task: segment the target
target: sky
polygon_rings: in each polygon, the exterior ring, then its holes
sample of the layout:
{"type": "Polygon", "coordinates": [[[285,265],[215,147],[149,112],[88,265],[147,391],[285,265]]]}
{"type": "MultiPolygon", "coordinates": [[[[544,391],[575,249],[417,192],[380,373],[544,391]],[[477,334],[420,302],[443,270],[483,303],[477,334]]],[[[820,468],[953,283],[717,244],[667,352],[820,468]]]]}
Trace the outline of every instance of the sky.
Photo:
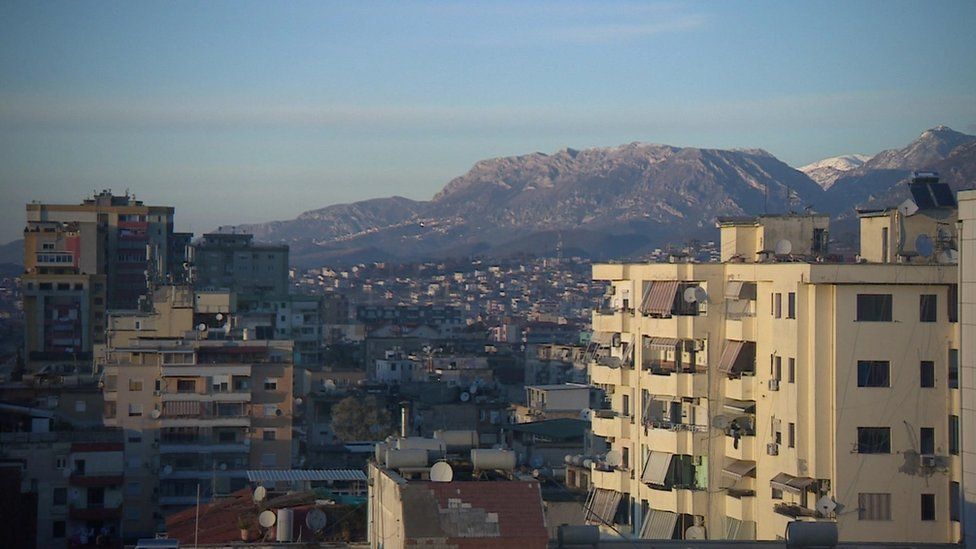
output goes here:
{"type": "Polygon", "coordinates": [[[394,195],[426,200],[480,159],[644,141],[682,146],[764,148],[794,167],[838,154],[869,153],[905,145],[926,129],[941,124],[976,134],[976,1],[663,2],[273,2],[3,1],[0,9],[0,243],[20,237],[26,202],[76,203],[100,189],[128,190],[149,204],[175,206],[177,230],[203,233],[220,225],[293,218],[301,212],[343,202],[394,195]]]}

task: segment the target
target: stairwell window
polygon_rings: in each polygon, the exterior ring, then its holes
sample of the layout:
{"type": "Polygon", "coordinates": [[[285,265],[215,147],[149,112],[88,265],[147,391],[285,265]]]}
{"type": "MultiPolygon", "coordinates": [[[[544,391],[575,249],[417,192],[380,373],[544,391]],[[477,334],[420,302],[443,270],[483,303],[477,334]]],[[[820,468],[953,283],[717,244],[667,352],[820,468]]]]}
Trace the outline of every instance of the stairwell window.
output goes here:
{"type": "Polygon", "coordinates": [[[937,294],[922,294],[920,297],[920,312],[919,321],[928,323],[931,322],[936,322],[937,316],[937,294]]]}
{"type": "Polygon", "coordinates": [[[773,293],[772,296],[772,313],[775,319],[782,318],[782,293],[773,293]]]}
{"type": "Polygon", "coordinates": [[[789,292],[787,296],[787,319],[796,319],[796,292],[789,292]]]}
{"type": "Polygon", "coordinates": [[[890,365],[888,361],[865,360],[857,362],[857,387],[890,387],[890,365]]]}
{"type": "Polygon", "coordinates": [[[925,388],[935,388],[935,382],[934,361],[920,361],[920,387],[925,388]]]}
{"type": "Polygon", "coordinates": [[[892,322],[892,294],[857,294],[856,303],[856,321],[892,322]]]}
{"type": "Polygon", "coordinates": [[[959,455],[959,415],[949,415],[948,417],[949,453],[952,455],[959,455]]]}
{"type": "Polygon", "coordinates": [[[891,439],[889,427],[857,427],[857,452],[863,454],[891,454],[891,439]]]}
{"type": "Polygon", "coordinates": [[[935,494],[921,494],[921,521],[936,521],[935,494]]]}

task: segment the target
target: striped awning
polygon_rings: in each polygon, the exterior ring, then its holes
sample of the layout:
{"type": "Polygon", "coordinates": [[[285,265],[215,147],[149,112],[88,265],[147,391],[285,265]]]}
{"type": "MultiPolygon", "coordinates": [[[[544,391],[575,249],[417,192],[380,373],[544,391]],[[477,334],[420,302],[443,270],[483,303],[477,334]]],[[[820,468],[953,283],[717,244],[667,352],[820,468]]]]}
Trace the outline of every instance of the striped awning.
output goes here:
{"type": "Polygon", "coordinates": [[[646,287],[641,306],[641,313],[649,315],[667,315],[671,314],[675,296],[679,285],[679,281],[653,281],[646,287]]]}
{"type": "Polygon", "coordinates": [[[808,477],[798,477],[785,473],[779,473],[770,480],[771,487],[797,494],[801,493],[817,481],[808,477]]]}
{"type": "Polygon", "coordinates": [[[746,370],[752,371],[750,367],[755,359],[755,343],[746,341],[727,340],[718,364],[718,371],[728,375],[739,373],[746,370]]]}
{"type": "Polygon", "coordinates": [[[201,401],[169,401],[163,403],[163,416],[168,417],[195,417],[201,414],[201,401]]]}
{"type": "Polygon", "coordinates": [[[592,524],[601,524],[612,525],[622,496],[621,492],[599,488],[595,488],[589,499],[589,504],[586,510],[585,522],[592,524]]]}
{"type": "Polygon", "coordinates": [[[272,470],[247,470],[246,474],[249,482],[267,482],[320,481],[367,481],[364,471],[354,469],[346,469],[286,470],[272,470]]]}
{"type": "Polygon", "coordinates": [[[593,333],[590,340],[592,344],[605,345],[609,346],[612,342],[615,334],[615,332],[598,331],[593,333]]]}
{"type": "Polygon", "coordinates": [[[742,460],[737,460],[733,459],[723,467],[722,472],[727,475],[736,479],[737,480],[748,475],[754,471],[756,467],[756,463],[754,461],[742,460]]]}
{"type": "Polygon", "coordinates": [[[669,351],[674,351],[680,340],[676,338],[656,337],[650,337],[646,342],[645,347],[652,350],[669,351]]]}
{"type": "Polygon", "coordinates": [[[645,521],[641,531],[640,539],[672,539],[678,518],[677,514],[673,512],[650,509],[645,517],[645,521]]]}
{"type": "Polygon", "coordinates": [[[664,485],[674,455],[666,452],[650,451],[646,459],[641,480],[644,484],[664,485]]]}

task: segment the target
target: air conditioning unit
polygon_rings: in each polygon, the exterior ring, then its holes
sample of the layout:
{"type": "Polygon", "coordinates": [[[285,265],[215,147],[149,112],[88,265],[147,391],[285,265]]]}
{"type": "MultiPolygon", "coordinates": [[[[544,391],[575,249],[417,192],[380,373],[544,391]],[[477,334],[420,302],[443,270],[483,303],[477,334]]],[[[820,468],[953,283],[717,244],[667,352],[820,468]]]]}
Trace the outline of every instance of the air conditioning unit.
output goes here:
{"type": "Polygon", "coordinates": [[[778,379],[770,379],[768,382],[768,387],[770,391],[777,391],[779,390],[780,380],[778,379]]]}
{"type": "Polygon", "coordinates": [[[937,466],[937,459],[935,455],[921,455],[921,466],[926,467],[933,468],[937,466]]]}
{"type": "Polygon", "coordinates": [[[766,451],[767,455],[776,456],[779,452],[779,443],[768,443],[766,447],[766,451]]]}

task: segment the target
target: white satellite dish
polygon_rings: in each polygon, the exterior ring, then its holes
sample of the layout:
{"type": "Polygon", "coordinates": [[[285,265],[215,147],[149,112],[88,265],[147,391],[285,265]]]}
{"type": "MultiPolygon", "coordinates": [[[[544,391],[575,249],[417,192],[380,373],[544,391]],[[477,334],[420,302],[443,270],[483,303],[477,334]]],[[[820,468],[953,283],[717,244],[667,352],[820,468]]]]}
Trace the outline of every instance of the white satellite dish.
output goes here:
{"type": "Polygon", "coordinates": [[[606,453],[605,460],[606,464],[612,467],[616,467],[620,465],[622,460],[620,452],[613,450],[611,450],[606,453]]]}
{"type": "Polygon", "coordinates": [[[219,313],[217,313],[215,318],[219,321],[222,320],[223,320],[224,317],[223,314],[219,313]]]}
{"type": "Polygon", "coordinates": [[[817,511],[821,513],[821,515],[828,515],[836,509],[837,505],[829,495],[825,495],[816,502],[815,507],[817,511]]]}
{"type": "Polygon", "coordinates": [[[453,469],[450,464],[445,461],[438,461],[430,468],[430,480],[434,482],[451,482],[453,479],[453,469]]]}
{"type": "Polygon", "coordinates": [[[151,419],[159,419],[161,416],[161,411],[157,409],[155,409],[150,412],[151,419]]]}
{"type": "Polygon", "coordinates": [[[915,240],[915,250],[920,256],[928,257],[932,255],[934,251],[934,244],[932,238],[926,234],[919,234],[915,240]]]}
{"type": "Polygon", "coordinates": [[[201,332],[203,332],[207,330],[207,326],[205,323],[201,323],[197,325],[197,330],[201,332]]]}
{"type": "Polygon", "coordinates": [[[919,210],[918,206],[912,199],[907,199],[898,206],[898,210],[905,216],[911,216],[919,210]]]}
{"type": "Polygon", "coordinates": [[[686,529],[685,534],[685,540],[702,540],[706,539],[706,535],[705,528],[699,525],[695,525],[690,527],[686,529]]]}
{"type": "Polygon", "coordinates": [[[694,289],[696,300],[697,302],[702,303],[706,302],[708,298],[707,292],[700,286],[696,286],[694,289]]]}
{"type": "Polygon", "coordinates": [[[470,384],[468,391],[471,395],[476,395],[478,391],[478,386],[477,382],[470,384]]]}
{"type": "Polygon", "coordinates": [[[775,245],[775,251],[776,255],[789,255],[792,251],[792,243],[786,239],[782,239],[777,241],[775,245]]]}
{"type": "Polygon", "coordinates": [[[573,456],[570,454],[566,454],[564,457],[564,462],[568,464],[571,464],[573,461],[573,456]]]}
{"type": "Polygon", "coordinates": [[[684,290],[683,294],[683,298],[686,303],[694,303],[697,299],[695,289],[694,287],[689,287],[684,290]]]}
{"type": "Polygon", "coordinates": [[[959,256],[958,251],[952,249],[948,249],[939,254],[939,261],[942,263],[958,263],[958,258],[959,256]]]}
{"type": "Polygon", "coordinates": [[[305,524],[311,530],[317,532],[325,528],[328,522],[326,514],[321,509],[312,509],[306,516],[305,524]]]}
{"type": "Polygon", "coordinates": [[[257,486],[254,490],[253,495],[253,501],[258,502],[263,501],[267,495],[267,491],[265,487],[261,486],[257,486]]]}
{"type": "Polygon", "coordinates": [[[260,513],[258,517],[258,521],[260,525],[264,528],[269,528],[275,524],[276,520],[276,516],[274,511],[269,510],[265,510],[260,513]]]}
{"type": "Polygon", "coordinates": [[[173,468],[171,465],[167,465],[163,467],[162,472],[163,476],[167,476],[173,473],[173,468]]]}
{"type": "Polygon", "coordinates": [[[73,471],[71,467],[64,467],[62,470],[62,475],[66,478],[70,477],[73,473],[73,471]]]}
{"type": "Polygon", "coordinates": [[[461,402],[467,402],[470,400],[471,396],[467,391],[463,391],[460,393],[460,397],[459,397],[461,402]]]}
{"type": "Polygon", "coordinates": [[[303,401],[303,399],[299,397],[294,399],[294,405],[298,406],[302,405],[303,401]]]}
{"type": "Polygon", "coordinates": [[[579,419],[586,421],[590,421],[592,417],[593,412],[591,408],[585,408],[580,411],[579,415],[579,419]]]}

